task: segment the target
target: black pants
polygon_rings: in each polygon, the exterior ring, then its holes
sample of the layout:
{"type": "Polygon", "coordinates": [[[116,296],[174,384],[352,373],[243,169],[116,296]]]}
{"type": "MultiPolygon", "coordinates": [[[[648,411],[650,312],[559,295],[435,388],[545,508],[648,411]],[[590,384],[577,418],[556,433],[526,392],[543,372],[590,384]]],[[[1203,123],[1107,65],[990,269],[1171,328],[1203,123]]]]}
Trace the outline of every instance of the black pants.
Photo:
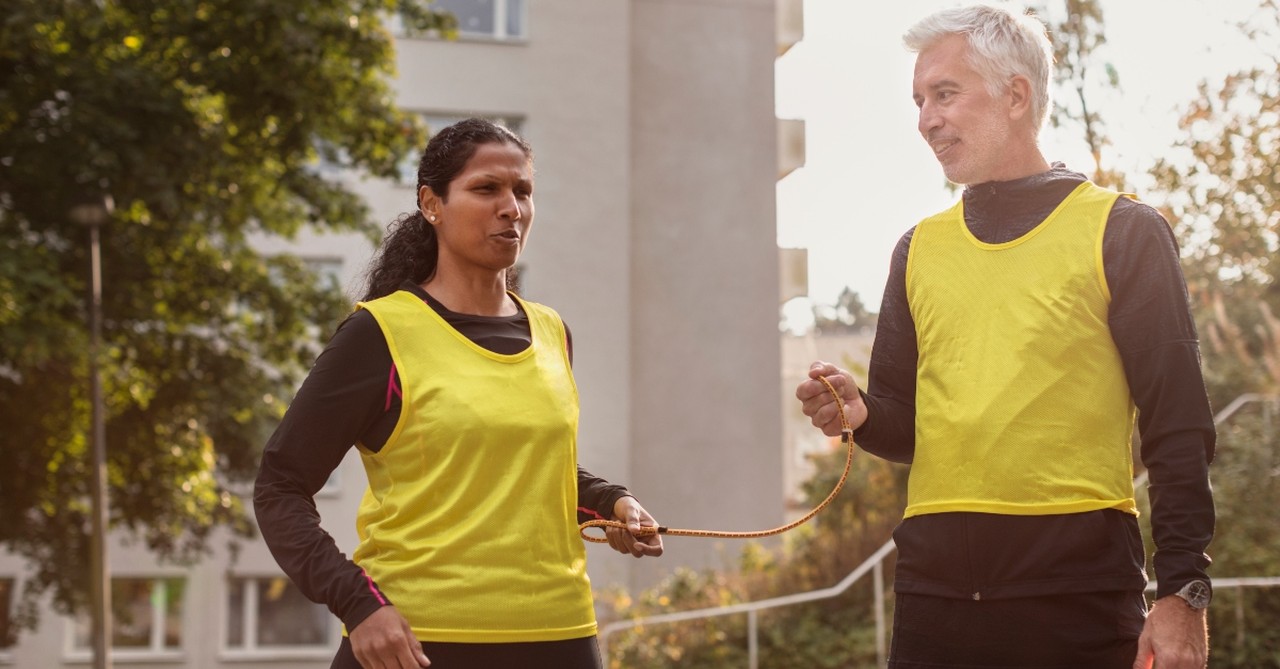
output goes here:
{"type": "MultiPolygon", "coordinates": [[[[506,643],[458,643],[422,642],[423,651],[431,662],[431,669],[602,669],[597,640],[595,636],[562,641],[506,643]]],[[[363,669],[355,657],[349,639],[344,636],[330,669],[363,669]]]]}
{"type": "Polygon", "coordinates": [[[1102,592],[997,600],[974,601],[897,593],[889,665],[889,669],[962,669],[995,668],[1048,669],[1131,669],[1146,614],[1146,602],[1141,592],[1102,592]]]}

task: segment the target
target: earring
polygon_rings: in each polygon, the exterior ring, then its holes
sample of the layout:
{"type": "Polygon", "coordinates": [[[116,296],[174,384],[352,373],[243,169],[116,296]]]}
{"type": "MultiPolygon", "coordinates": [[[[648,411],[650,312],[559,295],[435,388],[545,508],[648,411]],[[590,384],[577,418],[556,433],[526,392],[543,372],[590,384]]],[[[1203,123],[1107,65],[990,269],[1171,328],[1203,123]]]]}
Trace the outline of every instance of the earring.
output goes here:
{"type": "Polygon", "coordinates": [[[428,216],[428,221],[434,223],[436,219],[436,215],[432,215],[428,216]]]}

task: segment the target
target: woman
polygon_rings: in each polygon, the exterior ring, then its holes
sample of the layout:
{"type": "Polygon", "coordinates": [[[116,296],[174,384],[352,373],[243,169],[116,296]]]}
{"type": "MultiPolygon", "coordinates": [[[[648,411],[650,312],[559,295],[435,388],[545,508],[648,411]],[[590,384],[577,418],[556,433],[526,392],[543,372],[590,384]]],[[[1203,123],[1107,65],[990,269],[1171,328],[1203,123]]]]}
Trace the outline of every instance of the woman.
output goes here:
{"type": "Polygon", "coordinates": [[[534,216],[532,152],[527,143],[507,129],[484,120],[468,119],[439,131],[428,144],[418,169],[418,211],[394,224],[370,267],[368,291],[356,311],[343,323],[319,358],[265,449],[255,491],[255,509],[262,533],[276,560],[305,595],[328,606],[347,628],[333,668],[518,666],[597,669],[600,665],[590,588],[577,523],[581,513],[627,521],[630,530],[610,529],[610,545],[638,557],[662,554],[659,536],[633,536],[656,522],[623,487],[607,483],[576,466],[577,395],[571,371],[571,337],[557,314],[548,307],[524,301],[507,290],[509,274],[526,242],[534,216]],[[356,520],[360,544],[349,561],[321,526],[312,498],[354,442],[359,447],[369,482],[356,520]]]}

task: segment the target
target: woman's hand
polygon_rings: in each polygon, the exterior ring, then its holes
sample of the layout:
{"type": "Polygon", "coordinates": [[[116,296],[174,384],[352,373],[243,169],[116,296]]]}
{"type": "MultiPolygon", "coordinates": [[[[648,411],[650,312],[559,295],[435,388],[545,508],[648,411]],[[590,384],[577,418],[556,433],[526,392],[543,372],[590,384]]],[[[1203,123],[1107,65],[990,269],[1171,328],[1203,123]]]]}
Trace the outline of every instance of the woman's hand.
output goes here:
{"type": "Polygon", "coordinates": [[[416,667],[429,667],[431,663],[423,652],[421,644],[415,637],[407,620],[392,606],[383,606],[351,629],[348,634],[355,657],[365,669],[412,669],[416,667]]]}
{"type": "Polygon", "coordinates": [[[623,496],[614,503],[613,520],[625,523],[628,529],[610,527],[606,528],[606,534],[611,547],[621,553],[628,553],[638,558],[646,556],[659,556],[664,552],[661,536],[655,533],[645,535],[641,528],[657,528],[658,524],[633,496],[623,496]]]}

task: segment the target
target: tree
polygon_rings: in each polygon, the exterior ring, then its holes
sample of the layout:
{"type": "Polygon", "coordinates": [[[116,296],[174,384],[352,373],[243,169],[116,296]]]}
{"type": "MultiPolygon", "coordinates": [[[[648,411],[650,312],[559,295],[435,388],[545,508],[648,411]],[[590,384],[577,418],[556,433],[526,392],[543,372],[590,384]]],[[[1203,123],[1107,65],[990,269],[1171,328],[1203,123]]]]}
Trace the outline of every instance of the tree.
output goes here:
{"type": "Polygon", "coordinates": [[[1232,73],[1218,86],[1201,83],[1198,98],[1190,103],[1179,124],[1187,137],[1170,156],[1157,162],[1152,173],[1182,243],[1189,288],[1200,310],[1197,316],[1205,346],[1206,379],[1216,404],[1226,403],[1244,391],[1280,392],[1280,328],[1273,314],[1280,310],[1280,269],[1280,174],[1274,158],[1280,150],[1280,60],[1273,44],[1280,33],[1280,2],[1264,0],[1256,17],[1267,22],[1247,26],[1257,43],[1267,49],[1272,63],[1232,73]]]}
{"type": "MultiPolygon", "coordinates": [[[[1202,343],[1206,385],[1215,406],[1222,407],[1245,392],[1280,394],[1280,275],[1280,171],[1274,158],[1280,151],[1280,51],[1280,2],[1262,0],[1251,21],[1242,26],[1270,62],[1228,74],[1220,84],[1202,83],[1179,122],[1187,138],[1152,169],[1159,195],[1181,241],[1186,275],[1202,343]]],[[[1274,555],[1280,548],[1280,482],[1276,467],[1278,444],[1271,402],[1261,411],[1242,412],[1218,429],[1217,455],[1212,470],[1218,521],[1211,550],[1215,574],[1236,576],[1275,575],[1274,555]]],[[[1237,667],[1278,666],[1276,620],[1280,613],[1280,594],[1269,588],[1234,591],[1216,599],[1210,613],[1214,666],[1237,667]]]]}
{"type": "Polygon", "coordinates": [[[321,0],[300,4],[257,0],[6,0],[0,31],[0,427],[6,465],[0,474],[0,545],[28,559],[34,570],[24,600],[28,614],[35,596],[51,590],[62,612],[83,604],[88,576],[81,561],[88,544],[87,379],[85,295],[88,268],[86,232],[68,221],[68,206],[86,195],[110,193],[118,207],[103,231],[104,319],[103,383],[106,409],[111,525],[169,560],[187,560],[204,552],[214,529],[227,526],[243,536],[251,530],[235,488],[254,474],[258,451],[299,376],[348,305],[334,285],[324,285],[294,256],[262,257],[248,241],[255,235],[293,235],[304,226],[377,235],[361,201],[341,184],[322,177],[321,163],[391,177],[401,156],[422,144],[422,127],[392,103],[393,49],[381,19],[399,11],[416,27],[450,32],[452,19],[404,0],[321,0]]]}
{"type": "Polygon", "coordinates": [[[1052,85],[1056,88],[1055,103],[1049,120],[1052,127],[1059,129],[1076,127],[1093,160],[1092,181],[1105,187],[1120,188],[1124,183],[1124,175],[1104,163],[1103,148],[1112,144],[1097,98],[1107,90],[1120,88],[1119,73],[1111,63],[1102,59],[1106,39],[1104,17],[1100,0],[1062,0],[1061,4],[1053,2],[1040,7],[1037,14],[1045,18],[1054,49],[1054,77],[1052,85]],[[1105,79],[1098,82],[1099,71],[1105,79]]]}
{"type": "MultiPolygon", "coordinates": [[[[656,613],[727,605],[832,587],[881,546],[899,520],[906,501],[906,467],[856,452],[849,476],[837,497],[810,522],[783,535],[783,545],[773,552],[753,543],[743,545],[736,565],[729,569],[700,571],[679,570],[656,587],[632,597],[625,589],[603,593],[597,598],[609,609],[605,616],[636,618],[656,613]]],[[[760,665],[785,669],[801,669],[874,666],[876,655],[872,584],[869,578],[840,597],[762,612],[759,628],[760,665]]],[[[708,669],[746,664],[746,622],[741,615],[697,620],[622,633],[612,637],[606,667],[637,669],[708,669]]],[[[833,490],[843,470],[848,451],[833,437],[830,451],[813,456],[818,470],[802,487],[807,505],[816,506],[833,490]]],[[[892,578],[892,561],[885,577],[892,578]]]]}
{"type": "Polygon", "coordinates": [[[834,306],[814,306],[814,328],[820,334],[853,334],[874,332],[878,314],[870,311],[863,303],[858,293],[846,286],[840,293],[834,306]]]}

